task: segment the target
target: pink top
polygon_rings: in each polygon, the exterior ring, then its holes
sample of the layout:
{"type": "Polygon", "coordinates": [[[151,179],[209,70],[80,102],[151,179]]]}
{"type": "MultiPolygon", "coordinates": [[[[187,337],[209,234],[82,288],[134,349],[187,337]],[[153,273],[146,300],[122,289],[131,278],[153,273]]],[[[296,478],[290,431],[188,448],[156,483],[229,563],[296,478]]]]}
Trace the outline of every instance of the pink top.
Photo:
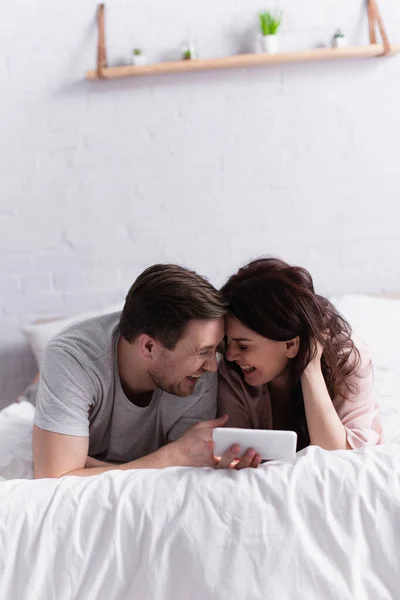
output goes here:
{"type": "MultiPolygon", "coordinates": [[[[349,382],[355,385],[359,392],[346,398],[338,396],[333,399],[333,403],[339,417],[346,430],[348,443],[352,449],[376,445],[382,442],[382,429],[379,416],[379,407],[376,400],[375,394],[372,364],[367,347],[359,340],[354,340],[361,357],[361,362],[357,372],[352,375],[349,382]]],[[[271,401],[267,384],[256,387],[249,386],[244,380],[241,374],[230,368],[227,362],[222,360],[219,367],[218,415],[229,414],[229,419],[226,426],[231,427],[263,429],[274,429],[271,401]]]]}

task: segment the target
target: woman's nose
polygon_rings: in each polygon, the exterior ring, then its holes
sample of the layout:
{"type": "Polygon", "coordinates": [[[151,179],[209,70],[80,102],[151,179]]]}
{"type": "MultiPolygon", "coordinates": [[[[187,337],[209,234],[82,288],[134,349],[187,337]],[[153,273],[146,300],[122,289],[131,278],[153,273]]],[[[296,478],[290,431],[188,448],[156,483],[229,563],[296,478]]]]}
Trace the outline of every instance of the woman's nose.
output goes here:
{"type": "Polygon", "coordinates": [[[229,345],[226,351],[226,356],[227,360],[232,361],[236,360],[235,359],[235,353],[234,349],[230,346],[229,345]]]}

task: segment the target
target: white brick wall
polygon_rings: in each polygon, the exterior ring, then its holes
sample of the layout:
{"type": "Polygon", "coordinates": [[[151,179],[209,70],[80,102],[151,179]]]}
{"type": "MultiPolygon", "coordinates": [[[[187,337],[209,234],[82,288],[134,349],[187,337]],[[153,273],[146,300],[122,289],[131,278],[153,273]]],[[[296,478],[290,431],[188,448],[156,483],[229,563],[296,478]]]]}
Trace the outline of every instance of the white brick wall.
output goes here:
{"type": "MultiPolygon", "coordinates": [[[[35,319],[90,309],[121,299],[139,271],[155,261],[173,261],[187,264],[208,275],[216,285],[243,262],[262,253],[276,254],[311,268],[321,292],[376,292],[400,290],[400,247],[399,238],[400,196],[399,146],[400,132],[400,59],[288,66],[90,84],[81,77],[95,62],[95,0],[70,0],[67,4],[48,0],[9,0],[0,3],[0,332],[0,405],[14,398],[35,371],[32,357],[20,332],[20,325],[35,319]]],[[[196,36],[202,56],[223,55],[252,48],[259,0],[168,0],[110,0],[107,4],[107,36],[110,63],[126,60],[132,46],[143,45],[154,60],[174,54],[190,29],[196,36]]],[[[337,27],[342,27],[354,42],[366,42],[366,21],[362,0],[288,0],[280,3],[285,10],[284,48],[304,47],[326,41],[337,27]]],[[[400,43],[400,5],[398,0],[379,0],[391,35],[400,43]]]]}

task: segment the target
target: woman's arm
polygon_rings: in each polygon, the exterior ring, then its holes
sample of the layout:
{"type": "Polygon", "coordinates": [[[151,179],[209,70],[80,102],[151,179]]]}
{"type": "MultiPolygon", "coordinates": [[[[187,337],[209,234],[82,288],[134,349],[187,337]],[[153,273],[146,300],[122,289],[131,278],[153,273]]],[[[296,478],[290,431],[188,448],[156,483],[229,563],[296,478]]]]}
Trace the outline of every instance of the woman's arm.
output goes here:
{"type": "Polygon", "coordinates": [[[329,395],[322,372],[321,365],[322,347],[318,348],[317,356],[306,368],[301,379],[307,421],[311,444],[318,445],[327,450],[344,449],[353,449],[380,443],[382,434],[378,412],[378,408],[375,398],[372,364],[366,348],[357,344],[361,359],[358,371],[351,376],[350,385],[354,385],[355,393],[349,393],[347,397],[336,397],[332,400],[329,395]]]}
{"type": "Polygon", "coordinates": [[[309,432],[311,445],[315,445],[327,450],[349,449],[351,448],[347,441],[347,432],[338,415],[330,397],[322,372],[320,358],[319,363],[315,364],[313,360],[306,368],[302,375],[301,380],[307,423],[309,432]]]}

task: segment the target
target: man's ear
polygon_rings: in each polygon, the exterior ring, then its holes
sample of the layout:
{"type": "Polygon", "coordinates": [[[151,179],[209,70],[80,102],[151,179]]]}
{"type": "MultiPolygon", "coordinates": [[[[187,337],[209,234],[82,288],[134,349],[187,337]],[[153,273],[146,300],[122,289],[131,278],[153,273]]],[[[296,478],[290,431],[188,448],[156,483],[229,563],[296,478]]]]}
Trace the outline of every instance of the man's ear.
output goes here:
{"type": "Polygon", "coordinates": [[[296,357],[298,353],[300,344],[300,338],[298,335],[297,337],[291,340],[286,342],[286,354],[287,358],[292,359],[296,357]]]}
{"type": "Polygon", "coordinates": [[[155,342],[153,338],[145,334],[139,335],[139,345],[142,357],[146,360],[150,360],[154,357],[154,352],[155,342]]]}

